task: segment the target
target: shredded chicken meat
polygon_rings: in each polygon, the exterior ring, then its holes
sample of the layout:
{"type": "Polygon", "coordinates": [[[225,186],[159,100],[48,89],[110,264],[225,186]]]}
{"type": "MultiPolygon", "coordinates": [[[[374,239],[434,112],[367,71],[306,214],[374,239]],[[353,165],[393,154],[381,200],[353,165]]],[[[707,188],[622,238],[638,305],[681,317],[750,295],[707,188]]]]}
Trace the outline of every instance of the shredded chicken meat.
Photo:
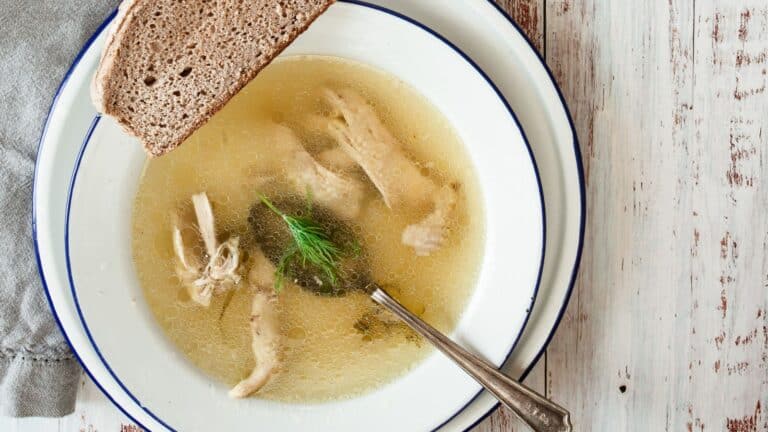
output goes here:
{"type": "Polygon", "coordinates": [[[418,223],[407,226],[402,233],[402,243],[412,247],[418,256],[427,256],[442,246],[446,238],[451,216],[455,209],[457,202],[457,195],[456,191],[457,185],[451,184],[442,187],[435,196],[434,201],[434,209],[431,213],[418,223]]]}
{"type": "Polygon", "coordinates": [[[334,147],[318,153],[317,160],[324,165],[332,169],[343,172],[352,170],[358,167],[357,163],[342,149],[339,147],[334,147]]]}
{"type": "Polygon", "coordinates": [[[252,349],[256,364],[251,374],[230,390],[229,395],[234,398],[244,398],[257,391],[265,385],[279,369],[280,335],[278,312],[276,306],[277,298],[273,289],[275,268],[266,256],[258,249],[253,252],[250,261],[250,269],[247,280],[255,292],[253,298],[250,319],[250,325],[252,341],[252,349]]]}
{"type": "Polygon", "coordinates": [[[406,228],[402,236],[403,243],[414,248],[417,255],[423,256],[428,255],[442,246],[445,240],[452,215],[458,200],[456,186],[441,186],[420,171],[418,166],[404,152],[401,145],[380,119],[373,108],[362,96],[349,89],[338,90],[324,89],[324,96],[336,112],[336,116],[330,120],[329,130],[340,146],[365,172],[379,191],[388,207],[432,205],[432,212],[421,221],[406,228]]]}
{"type": "Polygon", "coordinates": [[[328,208],[336,214],[345,219],[352,219],[359,214],[364,191],[362,183],[354,179],[330,170],[316,161],[306,150],[299,139],[290,128],[280,125],[275,125],[275,132],[276,143],[278,143],[285,154],[286,168],[285,173],[296,193],[303,195],[310,191],[313,201],[328,208]]]}
{"type": "Polygon", "coordinates": [[[194,221],[189,212],[180,212],[176,214],[173,229],[173,245],[177,259],[176,272],[192,300],[205,307],[209,306],[212,295],[228,290],[241,281],[237,272],[240,260],[239,237],[232,237],[221,243],[218,241],[215,229],[215,221],[210,201],[204,192],[191,197],[194,221]]]}
{"type": "Polygon", "coordinates": [[[338,113],[336,118],[331,119],[329,130],[340,146],[365,172],[379,191],[388,207],[393,208],[403,205],[412,205],[424,202],[438,188],[429,177],[422,174],[414,162],[407,157],[398,141],[382,123],[372,107],[358,94],[350,90],[337,91],[326,89],[324,93],[326,98],[338,113]]]}
{"type": "MultiPolygon", "coordinates": [[[[240,262],[239,237],[232,237],[222,243],[218,242],[215,229],[215,221],[210,201],[204,192],[192,196],[192,211],[180,212],[175,215],[176,221],[173,228],[173,245],[178,260],[176,271],[192,300],[206,307],[210,305],[212,296],[224,292],[240,282],[241,278],[237,272],[240,262]]],[[[266,256],[258,248],[250,253],[248,281],[254,292],[250,320],[252,348],[256,361],[256,366],[250,375],[234,387],[229,393],[231,397],[240,398],[245,397],[257,391],[268,381],[278,368],[279,336],[279,323],[275,304],[277,300],[273,289],[275,268],[266,256]]]]}

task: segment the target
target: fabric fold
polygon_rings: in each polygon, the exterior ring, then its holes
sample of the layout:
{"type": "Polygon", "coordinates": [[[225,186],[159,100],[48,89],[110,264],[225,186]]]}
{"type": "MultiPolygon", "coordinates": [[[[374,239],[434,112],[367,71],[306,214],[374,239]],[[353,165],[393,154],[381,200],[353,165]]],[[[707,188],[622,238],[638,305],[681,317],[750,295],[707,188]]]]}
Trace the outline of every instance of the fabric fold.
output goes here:
{"type": "MultiPolygon", "coordinates": [[[[0,40],[0,94],[3,98],[0,113],[0,236],[0,333],[0,415],[22,417],[30,416],[57,417],[73,413],[80,375],[80,367],[63,338],[47,304],[35,259],[31,228],[33,175],[36,151],[48,110],[62,79],[83,45],[116,6],[119,0],[24,1],[14,0],[0,0],[0,26],[4,32],[0,40]]],[[[51,287],[56,290],[69,287],[51,287]]]]}
{"type": "Polygon", "coordinates": [[[17,354],[13,356],[0,355],[0,415],[18,417],[58,417],[66,415],[74,411],[75,403],[80,375],[80,366],[75,358],[70,355],[59,357],[38,357],[33,355],[17,354]]]}

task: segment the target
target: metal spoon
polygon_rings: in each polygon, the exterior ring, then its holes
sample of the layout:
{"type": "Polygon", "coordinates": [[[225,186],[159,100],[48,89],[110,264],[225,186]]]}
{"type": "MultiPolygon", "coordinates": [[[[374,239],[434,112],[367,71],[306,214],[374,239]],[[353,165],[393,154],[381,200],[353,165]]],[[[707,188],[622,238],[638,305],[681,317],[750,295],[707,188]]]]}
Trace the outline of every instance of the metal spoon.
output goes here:
{"type": "Polygon", "coordinates": [[[457,344],[409,311],[379,286],[372,283],[367,288],[373,300],[390,311],[456,363],[466,372],[536,432],[571,432],[572,428],[568,411],[502,373],[491,363],[469,352],[457,344]]]}
{"type": "MultiPolygon", "coordinates": [[[[299,286],[318,295],[331,296],[343,296],[353,291],[364,291],[376,302],[391,312],[455,362],[502,403],[508,407],[536,432],[571,432],[572,428],[568,411],[500,372],[489,362],[467,351],[409,311],[393,298],[367,275],[366,255],[362,252],[358,257],[346,262],[355,278],[341,281],[334,287],[319,280],[323,275],[299,266],[293,269],[292,277],[299,286]]],[[[271,260],[276,263],[290,241],[290,236],[280,219],[258,202],[251,210],[250,221],[256,241],[271,260]]],[[[352,237],[351,230],[347,225],[325,209],[315,208],[311,216],[326,228],[334,242],[342,245],[352,237]]],[[[299,214],[308,211],[304,201],[294,198],[274,200],[276,206],[292,214],[299,214]]]]}

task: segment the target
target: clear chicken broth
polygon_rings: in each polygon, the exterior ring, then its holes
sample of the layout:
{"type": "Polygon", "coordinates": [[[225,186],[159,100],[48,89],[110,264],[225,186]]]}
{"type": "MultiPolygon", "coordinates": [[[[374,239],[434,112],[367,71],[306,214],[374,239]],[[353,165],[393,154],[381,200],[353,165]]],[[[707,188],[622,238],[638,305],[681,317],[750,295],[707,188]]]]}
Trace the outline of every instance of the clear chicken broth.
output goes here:
{"type": "MultiPolygon", "coordinates": [[[[177,150],[161,158],[148,160],[140,181],[133,212],[133,257],[145,298],[161,330],[188,360],[212,377],[230,386],[247,376],[254,366],[249,326],[252,291],[246,286],[238,286],[231,296],[215,296],[207,309],[191,302],[174,271],[171,214],[194,193],[206,192],[212,203],[218,232],[249,238],[248,210],[257,202],[266,173],[280,173],[282,160],[274,155],[268,124],[279,123],[293,128],[308,151],[314,155],[334,144],[328,137],[302,125],[325,108],[316,91],[323,86],[353,88],[373,105],[378,115],[422,171],[439,182],[460,183],[458,204],[445,245],[429,256],[419,257],[400,241],[404,227],[425,217],[429,209],[387,208],[378,192],[360,169],[350,174],[366,184],[362,212],[353,222],[367,253],[371,277],[390,291],[402,304],[445,333],[455,326],[474,287],[481,262],[484,239],[484,218],[479,184],[463,144],[442,114],[416,91],[393,76],[351,61],[302,55],[274,62],[177,150]]],[[[255,397],[296,402],[323,401],[359,395],[404,374],[431,352],[431,348],[408,330],[397,325],[380,328],[361,328],[360,319],[371,310],[372,302],[364,293],[354,292],[342,297],[321,297],[288,282],[278,296],[281,338],[281,369],[255,397]]]]}

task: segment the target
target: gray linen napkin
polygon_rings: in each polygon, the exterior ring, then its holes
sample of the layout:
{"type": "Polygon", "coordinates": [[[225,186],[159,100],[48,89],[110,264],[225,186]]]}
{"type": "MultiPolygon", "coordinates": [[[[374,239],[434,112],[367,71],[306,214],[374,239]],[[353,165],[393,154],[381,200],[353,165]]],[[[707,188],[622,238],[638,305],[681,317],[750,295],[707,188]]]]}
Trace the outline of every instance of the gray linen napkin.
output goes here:
{"type": "Polygon", "coordinates": [[[0,248],[3,252],[0,256],[0,414],[14,416],[62,416],[73,412],[80,370],[53,319],[45,299],[37,268],[31,236],[31,205],[33,172],[37,146],[46,114],[59,84],[80,48],[117,4],[118,0],[0,0],[0,248]]]}

